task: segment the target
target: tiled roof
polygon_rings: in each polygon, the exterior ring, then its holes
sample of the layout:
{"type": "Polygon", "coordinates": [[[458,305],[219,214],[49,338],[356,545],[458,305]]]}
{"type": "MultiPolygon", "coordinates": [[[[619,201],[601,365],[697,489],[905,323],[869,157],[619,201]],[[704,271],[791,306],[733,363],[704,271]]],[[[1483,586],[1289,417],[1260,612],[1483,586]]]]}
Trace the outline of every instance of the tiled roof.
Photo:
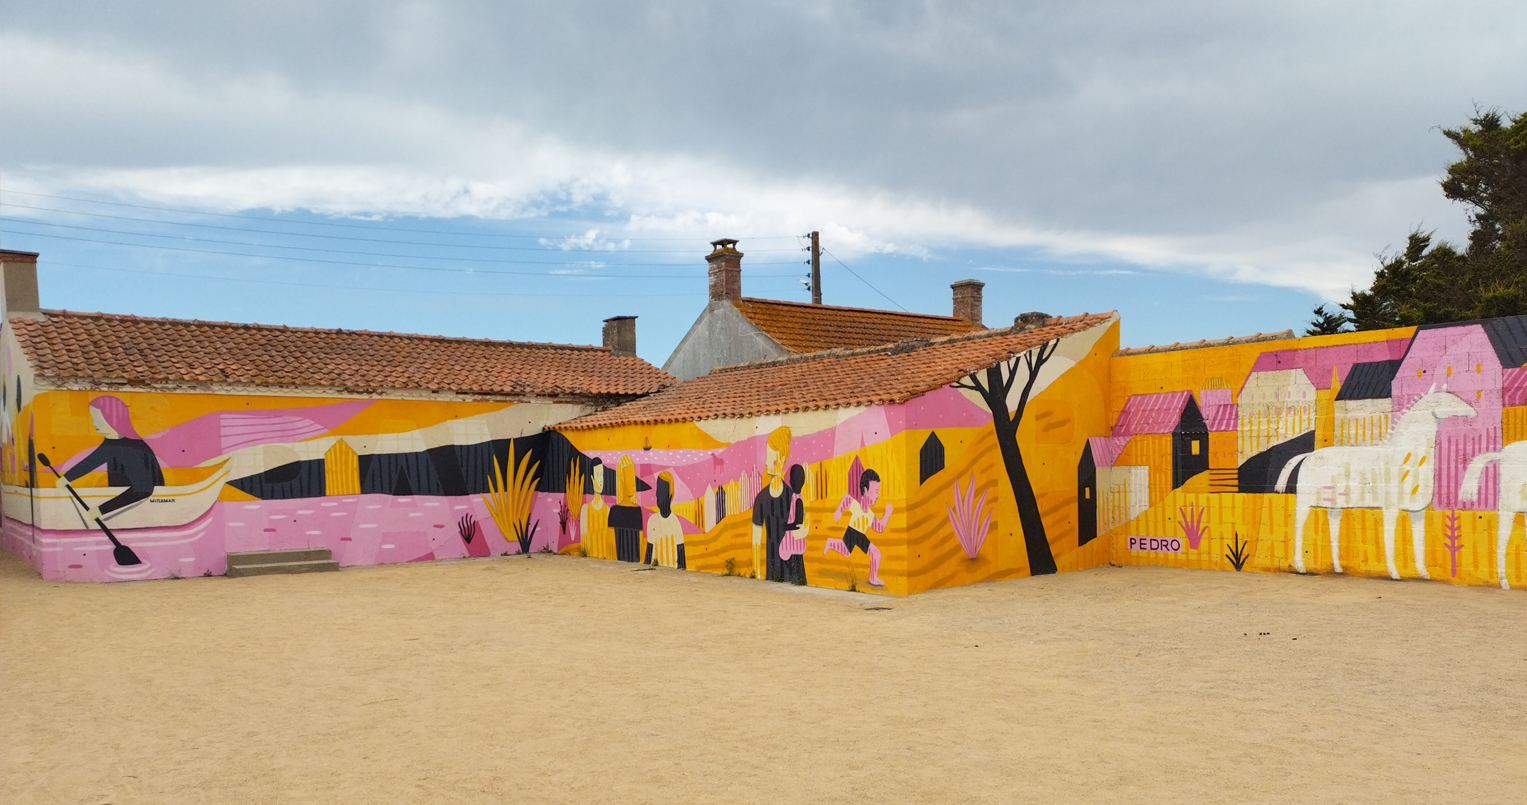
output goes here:
{"type": "Polygon", "coordinates": [[[831,349],[856,349],[888,344],[909,338],[935,338],[977,332],[978,328],[965,319],[931,315],[748,298],[733,301],[736,308],[752,323],[792,353],[799,354],[831,349]]]}
{"type": "Polygon", "coordinates": [[[1247,336],[1235,336],[1217,340],[1202,340],[1195,342],[1176,342],[1165,345],[1152,345],[1135,348],[1122,348],[1115,353],[1116,356],[1133,355],[1215,347],[1267,341],[1294,339],[1294,335],[1292,329],[1273,333],[1258,333],[1247,336]]]}
{"type": "Polygon", "coordinates": [[[317,388],[366,393],[382,391],[436,391],[543,399],[630,397],[650,393],[674,381],[671,376],[637,357],[617,357],[602,347],[482,340],[366,331],[300,328],[45,310],[41,319],[15,318],[9,322],[33,370],[42,378],[139,384],[198,383],[317,388]]]}
{"type": "Polygon", "coordinates": [[[903,402],[1051,340],[1114,321],[1114,313],[1050,319],[1044,326],[1023,330],[991,330],[934,340],[912,339],[895,344],[856,350],[834,350],[722,368],[633,402],[558,425],[557,430],[574,430],[626,424],[674,422],[903,402]]]}
{"type": "Polygon", "coordinates": [[[1398,359],[1356,363],[1352,365],[1345,380],[1336,396],[1336,401],[1387,399],[1391,397],[1393,380],[1403,361],[1398,359]]]}
{"type": "Polygon", "coordinates": [[[1200,390],[1199,397],[1201,402],[1200,409],[1209,432],[1233,432],[1238,430],[1238,408],[1232,400],[1232,391],[1226,388],[1200,390]]]}

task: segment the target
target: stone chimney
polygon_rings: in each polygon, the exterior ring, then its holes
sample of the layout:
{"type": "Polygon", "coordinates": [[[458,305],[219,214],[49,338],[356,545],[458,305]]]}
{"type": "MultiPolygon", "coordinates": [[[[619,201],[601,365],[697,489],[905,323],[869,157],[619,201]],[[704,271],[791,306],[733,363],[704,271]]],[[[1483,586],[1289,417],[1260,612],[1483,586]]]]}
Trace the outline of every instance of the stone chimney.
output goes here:
{"type": "Polygon", "coordinates": [[[611,350],[612,354],[619,356],[636,357],[636,316],[617,316],[604,320],[603,330],[603,345],[611,350]]]}
{"type": "Polygon", "coordinates": [[[36,266],[38,254],[29,252],[0,250],[0,270],[3,274],[3,284],[0,288],[0,305],[7,320],[14,317],[41,318],[36,266]]]}
{"type": "Polygon", "coordinates": [[[725,300],[734,301],[741,298],[741,259],[744,254],[736,249],[737,240],[724,238],[710,242],[714,249],[706,258],[709,265],[709,297],[712,302],[725,300]]]}
{"type": "Polygon", "coordinates": [[[956,282],[951,285],[953,300],[953,316],[970,322],[978,328],[984,327],[982,320],[982,291],[984,283],[973,278],[956,282]]]}

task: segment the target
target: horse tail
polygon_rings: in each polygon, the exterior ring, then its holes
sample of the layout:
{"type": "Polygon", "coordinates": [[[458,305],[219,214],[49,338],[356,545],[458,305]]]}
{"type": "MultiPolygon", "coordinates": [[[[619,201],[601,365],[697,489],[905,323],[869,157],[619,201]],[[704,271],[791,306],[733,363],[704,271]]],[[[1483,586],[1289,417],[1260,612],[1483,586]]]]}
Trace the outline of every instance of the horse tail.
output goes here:
{"type": "Polygon", "coordinates": [[[1295,457],[1288,462],[1281,471],[1274,488],[1276,493],[1285,493],[1288,481],[1295,468],[1311,455],[1310,453],[1305,453],[1295,457]]]}
{"type": "Polygon", "coordinates": [[[1460,499],[1468,504],[1474,502],[1478,496],[1478,490],[1484,469],[1490,464],[1500,461],[1503,457],[1503,452],[1492,452],[1482,454],[1471,460],[1462,479],[1460,491],[1460,499]]]}

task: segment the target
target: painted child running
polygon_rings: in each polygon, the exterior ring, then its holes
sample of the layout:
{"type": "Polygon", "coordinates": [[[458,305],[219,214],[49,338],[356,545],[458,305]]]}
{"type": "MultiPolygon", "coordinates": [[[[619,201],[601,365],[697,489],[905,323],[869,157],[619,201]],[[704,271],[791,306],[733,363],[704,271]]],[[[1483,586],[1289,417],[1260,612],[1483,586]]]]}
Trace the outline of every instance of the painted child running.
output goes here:
{"type": "Polygon", "coordinates": [[[882,555],[881,549],[870,541],[867,535],[872,531],[878,533],[883,532],[891,517],[893,506],[888,503],[882,516],[876,519],[872,509],[878,498],[880,487],[879,475],[873,469],[865,469],[859,477],[857,494],[846,494],[834,513],[834,522],[839,521],[846,507],[849,514],[849,521],[842,539],[829,539],[823,551],[824,556],[830,549],[848,557],[856,547],[869,557],[869,574],[868,583],[874,586],[884,586],[879,574],[882,555]]]}

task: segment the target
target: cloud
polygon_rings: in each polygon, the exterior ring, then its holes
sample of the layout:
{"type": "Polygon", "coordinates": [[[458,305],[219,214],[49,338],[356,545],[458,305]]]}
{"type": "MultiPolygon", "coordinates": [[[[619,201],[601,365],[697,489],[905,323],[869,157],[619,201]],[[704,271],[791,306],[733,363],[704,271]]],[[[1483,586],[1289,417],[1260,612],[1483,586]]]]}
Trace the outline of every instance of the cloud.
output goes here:
{"type": "Polygon", "coordinates": [[[1435,127],[1461,123],[1475,104],[1522,104],[1512,75],[1527,74],[1527,7],[1507,2],[1252,5],[1205,2],[1083,2],[1065,5],[901,2],[624,3],[310,2],[0,4],[8,29],[0,39],[2,157],[8,188],[119,194],[213,209],[304,209],[355,216],[472,216],[510,220],[572,214],[605,219],[582,250],[642,237],[786,236],[818,228],[837,257],[886,252],[915,259],[962,248],[1037,247],[1060,261],[1089,255],[1151,268],[1308,289],[1332,299],[1367,278],[1374,256],[1420,224],[1456,239],[1464,229],[1462,211],[1443,200],[1434,182],[1452,154],[1435,127]]]}

